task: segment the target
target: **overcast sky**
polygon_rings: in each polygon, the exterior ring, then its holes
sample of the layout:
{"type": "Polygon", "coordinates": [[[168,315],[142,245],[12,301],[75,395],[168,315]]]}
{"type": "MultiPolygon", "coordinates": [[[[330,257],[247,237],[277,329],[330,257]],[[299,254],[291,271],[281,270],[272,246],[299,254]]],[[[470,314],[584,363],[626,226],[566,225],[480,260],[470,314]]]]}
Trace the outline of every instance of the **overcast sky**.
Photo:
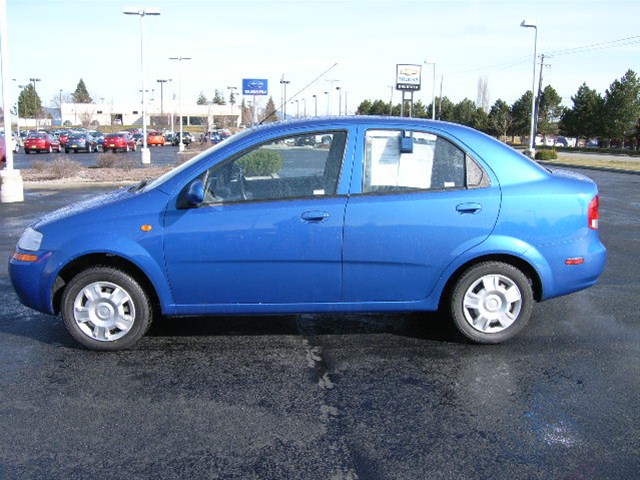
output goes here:
{"type": "MultiPolygon", "coordinates": [[[[140,17],[122,14],[124,6],[158,7],[162,15],[144,17],[147,88],[159,89],[157,79],[173,78],[165,96],[177,91],[178,62],[167,59],[172,56],[188,56],[193,59],[182,63],[182,92],[184,100],[195,101],[201,90],[210,99],[216,87],[227,95],[229,86],[241,87],[242,78],[268,79],[269,91],[278,105],[281,97],[280,78],[290,81],[287,93],[290,98],[337,62],[336,66],[297,96],[310,108],[313,93],[323,97],[325,91],[339,86],[347,93],[350,112],[364,99],[389,99],[397,63],[422,64],[426,61],[436,63],[436,96],[443,77],[443,94],[456,103],[466,98],[476,101],[478,78],[485,77],[492,105],[499,97],[511,104],[532,86],[534,29],[519,27],[524,18],[538,21],[538,54],[545,53],[543,84],[555,87],[567,106],[582,82],[602,93],[630,68],[640,74],[640,0],[525,1],[521,0],[451,0],[447,1],[347,0],[338,1],[152,0],[142,2],[111,0],[7,0],[9,64],[9,77],[17,79],[12,95],[18,95],[17,85],[38,77],[37,91],[46,106],[61,90],[72,93],[81,77],[95,101],[134,102],[140,99],[140,17]]],[[[422,89],[415,97],[427,104],[431,101],[433,66],[423,65],[422,89]]],[[[400,102],[397,91],[393,102],[400,102]]]]}

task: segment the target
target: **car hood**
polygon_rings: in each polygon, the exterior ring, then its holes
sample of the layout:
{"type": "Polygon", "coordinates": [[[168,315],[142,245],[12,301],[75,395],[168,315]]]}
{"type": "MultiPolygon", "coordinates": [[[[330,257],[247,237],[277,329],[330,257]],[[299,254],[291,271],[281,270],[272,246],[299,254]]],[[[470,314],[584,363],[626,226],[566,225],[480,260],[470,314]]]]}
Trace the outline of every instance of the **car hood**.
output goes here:
{"type": "Polygon", "coordinates": [[[42,217],[30,226],[36,229],[46,225],[75,215],[80,213],[84,213],[121,201],[134,195],[131,188],[121,188],[121,189],[110,192],[82,201],[69,205],[49,213],[42,217]]]}

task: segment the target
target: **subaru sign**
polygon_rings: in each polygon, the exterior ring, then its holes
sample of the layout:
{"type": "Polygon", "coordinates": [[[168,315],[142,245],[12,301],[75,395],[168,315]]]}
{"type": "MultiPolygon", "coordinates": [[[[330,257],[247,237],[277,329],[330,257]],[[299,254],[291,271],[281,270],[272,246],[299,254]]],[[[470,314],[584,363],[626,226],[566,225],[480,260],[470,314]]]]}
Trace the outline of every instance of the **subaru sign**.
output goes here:
{"type": "Polygon", "coordinates": [[[243,95],[268,95],[268,83],[267,79],[243,79],[242,83],[243,91],[243,95]]]}

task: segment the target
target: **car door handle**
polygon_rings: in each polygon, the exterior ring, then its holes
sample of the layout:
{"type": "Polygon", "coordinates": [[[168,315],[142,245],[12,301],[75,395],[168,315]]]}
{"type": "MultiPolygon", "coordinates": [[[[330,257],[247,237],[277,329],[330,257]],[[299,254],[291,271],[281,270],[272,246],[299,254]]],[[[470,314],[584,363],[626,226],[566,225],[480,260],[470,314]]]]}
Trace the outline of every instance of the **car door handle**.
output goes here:
{"type": "Polygon", "coordinates": [[[481,212],[482,208],[481,204],[473,202],[467,202],[469,203],[464,203],[456,205],[456,210],[461,214],[476,214],[481,212]]]}
{"type": "Polygon", "coordinates": [[[325,211],[309,211],[302,213],[301,218],[304,222],[313,223],[319,223],[324,221],[331,215],[325,211]]]}

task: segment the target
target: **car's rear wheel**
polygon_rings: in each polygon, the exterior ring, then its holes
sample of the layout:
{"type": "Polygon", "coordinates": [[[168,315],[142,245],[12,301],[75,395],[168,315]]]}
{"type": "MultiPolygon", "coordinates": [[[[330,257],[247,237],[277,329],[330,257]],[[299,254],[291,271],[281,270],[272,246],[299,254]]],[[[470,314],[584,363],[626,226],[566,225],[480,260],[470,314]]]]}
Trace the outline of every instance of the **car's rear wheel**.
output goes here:
{"type": "Polygon", "coordinates": [[[533,294],[530,280],[522,271],[507,263],[490,261],[478,264],[465,271],[454,286],[448,299],[448,308],[455,325],[464,336],[477,343],[499,343],[512,337],[522,330],[530,319],[533,302],[533,294]]]}
{"type": "Polygon", "coordinates": [[[25,154],[27,155],[31,153],[29,149],[25,148],[24,151],[25,154]]]}
{"type": "Polygon", "coordinates": [[[152,322],[152,309],[148,296],[138,282],[128,274],[120,270],[108,267],[95,267],[82,272],[72,279],[64,289],[61,312],[66,327],[72,336],[85,347],[96,350],[118,350],[130,347],[142,338],[152,322]]]}

